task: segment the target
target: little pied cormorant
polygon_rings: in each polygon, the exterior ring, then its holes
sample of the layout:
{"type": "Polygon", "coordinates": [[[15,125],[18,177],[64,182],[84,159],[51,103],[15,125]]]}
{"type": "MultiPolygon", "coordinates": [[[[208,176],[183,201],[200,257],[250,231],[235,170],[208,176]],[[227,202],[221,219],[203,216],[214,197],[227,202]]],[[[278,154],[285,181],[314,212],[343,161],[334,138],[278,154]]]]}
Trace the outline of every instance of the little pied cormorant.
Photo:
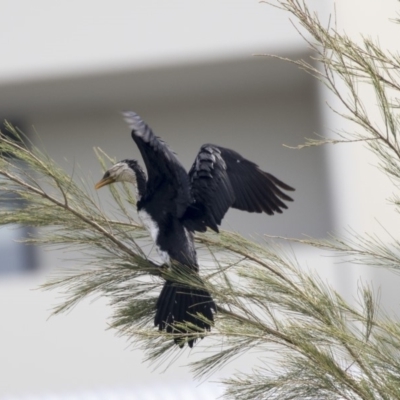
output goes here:
{"type": "MultiPolygon", "coordinates": [[[[193,234],[194,231],[204,232],[208,227],[217,232],[223,218],[230,207],[250,212],[273,214],[288,208],[283,201],[293,201],[283,190],[290,191],[295,190],[270,174],[259,169],[256,164],[244,158],[233,150],[210,144],[203,144],[188,174],[175,155],[169,148],[136,113],[127,111],[122,113],[131,130],[132,137],[139,149],[147,169],[147,176],[136,160],[122,160],[106,171],[103,177],[96,185],[96,190],[111,183],[125,181],[136,185],[138,197],[137,205],[138,215],[151,235],[164,264],[170,264],[171,259],[199,274],[193,234]]],[[[173,324],[185,322],[192,324],[202,331],[210,330],[211,326],[206,320],[213,322],[213,310],[216,311],[216,306],[210,294],[205,290],[179,286],[170,281],[166,281],[156,304],[155,326],[170,333],[182,332],[182,329],[175,329],[173,324]],[[206,319],[196,318],[201,313],[206,319]]],[[[187,338],[188,343],[191,348],[196,339],[187,338]]],[[[182,339],[177,336],[175,342],[182,345],[182,339]]]]}

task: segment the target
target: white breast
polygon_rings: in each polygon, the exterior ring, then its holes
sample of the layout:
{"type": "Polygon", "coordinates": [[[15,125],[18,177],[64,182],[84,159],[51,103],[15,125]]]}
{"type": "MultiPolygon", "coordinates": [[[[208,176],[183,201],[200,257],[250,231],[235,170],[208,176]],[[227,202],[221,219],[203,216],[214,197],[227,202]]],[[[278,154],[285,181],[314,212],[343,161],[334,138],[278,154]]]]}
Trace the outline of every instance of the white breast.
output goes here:
{"type": "Polygon", "coordinates": [[[146,211],[142,210],[141,209],[138,213],[140,219],[142,223],[149,232],[154,242],[156,242],[158,236],[159,230],[158,224],[156,223],[146,211]]]}
{"type": "Polygon", "coordinates": [[[163,264],[170,264],[170,258],[167,252],[160,249],[158,245],[157,244],[157,240],[159,232],[159,228],[158,225],[145,210],[139,210],[138,215],[143,224],[150,234],[155,244],[157,252],[159,255],[163,264]]]}

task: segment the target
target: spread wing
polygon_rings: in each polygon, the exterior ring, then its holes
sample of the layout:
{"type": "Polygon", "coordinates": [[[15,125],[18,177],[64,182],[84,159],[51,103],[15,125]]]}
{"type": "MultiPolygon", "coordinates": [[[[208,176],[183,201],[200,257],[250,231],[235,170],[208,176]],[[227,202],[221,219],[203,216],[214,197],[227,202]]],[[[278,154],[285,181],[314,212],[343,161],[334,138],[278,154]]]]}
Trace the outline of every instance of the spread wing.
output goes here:
{"type": "Polygon", "coordinates": [[[186,171],[175,155],[163,141],[153,133],[152,129],[142,120],[140,116],[131,111],[124,111],[123,114],[125,120],[132,130],[131,134],[140,151],[146,166],[148,177],[147,188],[148,192],[153,192],[162,184],[167,182],[170,186],[176,190],[176,195],[177,215],[180,219],[191,200],[189,180],[186,171]]]}
{"type": "Polygon", "coordinates": [[[186,228],[203,232],[208,227],[218,232],[218,228],[227,210],[231,207],[246,211],[259,213],[264,212],[270,215],[277,213],[282,213],[282,209],[288,209],[284,201],[293,201],[283,190],[290,191],[295,190],[270,174],[261,170],[256,164],[246,159],[236,152],[232,150],[209,144],[202,146],[189,173],[191,192],[194,201],[187,211],[184,216],[186,228]]]}

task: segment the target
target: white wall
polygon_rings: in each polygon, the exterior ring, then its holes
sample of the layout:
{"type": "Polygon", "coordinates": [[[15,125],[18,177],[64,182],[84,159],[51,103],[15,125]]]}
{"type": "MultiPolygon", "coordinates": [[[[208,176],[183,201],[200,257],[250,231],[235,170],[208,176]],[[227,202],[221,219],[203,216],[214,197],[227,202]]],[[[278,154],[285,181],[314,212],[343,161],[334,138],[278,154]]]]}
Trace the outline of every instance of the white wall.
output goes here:
{"type": "MultiPolygon", "coordinates": [[[[381,223],[395,234],[399,222],[398,215],[393,212],[393,207],[389,205],[387,200],[393,193],[393,184],[385,175],[377,169],[377,158],[362,145],[352,145],[352,153],[354,176],[351,184],[354,189],[354,195],[357,199],[360,229],[371,232],[381,231],[380,225],[381,223]]],[[[400,27],[391,20],[398,18],[399,2],[389,0],[364,2],[356,0],[350,1],[339,0],[336,6],[340,31],[342,30],[354,40],[361,44],[363,36],[379,43],[384,50],[398,52],[398,38],[400,27]]],[[[375,96],[370,88],[360,85],[360,95],[372,121],[383,126],[380,110],[376,107],[377,102],[375,96]]],[[[337,120],[336,125],[346,127],[351,126],[343,121],[337,120]]]]}
{"type": "Polygon", "coordinates": [[[0,28],[0,42],[2,50],[2,62],[0,66],[0,81],[56,76],[75,73],[99,71],[128,67],[132,68],[159,64],[166,65],[184,61],[221,58],[235,54],[249,54],[269,49],[296,48],[303,42],[291,28],[287,16],[277,10],[255,0],[214,1],[188,2],[181,0],[171,0],[167,2],[160,0],[116,0],[112,2],[88,0],[80,1],[56,2],[49,0],[39,0],[33,3],[28,0],[2,0],[2,13],[5,17],[0,28]]]}
{"type": "MultiPolygon", "coordinates": [[[[342,192],[338,197],[341,204],[339,215],[341,221],[340,225],[342,230],[351,228],[363,235],[369,234],[379,236],[383,241],[389,243],[393,241],[389,234],[397,236],[400,219],[398,214],[388,200],[396,192],[393,184],[383,172],[378,169],[378,160],[374,154],[361,144],[353,144],[342,150],[334,150],[337,159],[344,158],[344,164],[336,167],[336,182],[342,181],[342,192]]],[[[398,37],[400,26],[391,20],[398,18],[399,8],[399,3],[395,1],[385,0],[377,2],[369,1],[365,2],[356,0],[351,1],[339,0],[336,4],[338,27],[339,32],[344,32],[351,38],[361,44],[363,37],[369,38],[379,43],[382,49],[398,53],[398,37]]],[[[343,284],[347,281],[355,294],[355,289],[360,281],[373,284],[376,292],[380,292],[380,303],[385,311],[399,315],[399,304],[400,300],[398,288],[400,284],[400,280],[397,274],[380,269],[353,266],[343,277],[343,284]]],[[[364,85],[359,84],[359,94],[362,99],[371,121],[383,127],[380,110],[376,107],[377,101],[372,90],[364,85]]],[[[352,130],[354,126],[340,118],[334,117],[327,112],[326,122],[337,129],[352,130]]]]}

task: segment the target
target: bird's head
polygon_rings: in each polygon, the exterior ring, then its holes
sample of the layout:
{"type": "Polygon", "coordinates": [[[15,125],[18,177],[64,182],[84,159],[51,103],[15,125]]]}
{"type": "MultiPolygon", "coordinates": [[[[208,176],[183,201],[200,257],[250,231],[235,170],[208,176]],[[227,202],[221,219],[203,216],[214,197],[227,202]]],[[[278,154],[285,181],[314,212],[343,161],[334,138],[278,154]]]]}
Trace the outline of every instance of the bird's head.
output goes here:
{"type": "Polygon", "coordinates": [[[117,182],[128,182],[136,184],[137,178],[136,171],[140,168],[136,160],[122,160],[111,167],[105,172],[101,180],[95,185],[95,189],[99,189],[104,186],[117,182]]]}

